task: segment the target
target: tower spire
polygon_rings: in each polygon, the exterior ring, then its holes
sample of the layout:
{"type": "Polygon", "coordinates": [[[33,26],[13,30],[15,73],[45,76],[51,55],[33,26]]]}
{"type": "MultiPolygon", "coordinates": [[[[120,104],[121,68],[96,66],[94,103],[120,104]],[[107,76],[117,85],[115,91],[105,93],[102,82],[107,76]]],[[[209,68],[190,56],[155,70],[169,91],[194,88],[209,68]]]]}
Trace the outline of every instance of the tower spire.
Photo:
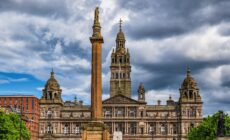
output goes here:
{"type": "Polygon", "coordinates": [[[53,78],[54,78],[54,72],[53,68],[52,68],[50,77],[53,78]]]}
{"type": "Polygon", "coordinates": [[[119,23],[119,32],[117,33],[116,42],[116,50],[119,50],[121,48],[125,48],[125,36],[122,30],[122,22],[123,22],[120,18],[119,23]]]}
{"type": "Polygon", "coordinates": [[[190,76],[191,71],[189,67],[187,65],[187,69],[186,73],[187,71],[187,76],[190,76]]]}
{"type": "Polygon", "coordinates": [[[119,21],[119,30],[121,33],[122,29],[122,22],[123,22],[121,18],[119,21]]]}

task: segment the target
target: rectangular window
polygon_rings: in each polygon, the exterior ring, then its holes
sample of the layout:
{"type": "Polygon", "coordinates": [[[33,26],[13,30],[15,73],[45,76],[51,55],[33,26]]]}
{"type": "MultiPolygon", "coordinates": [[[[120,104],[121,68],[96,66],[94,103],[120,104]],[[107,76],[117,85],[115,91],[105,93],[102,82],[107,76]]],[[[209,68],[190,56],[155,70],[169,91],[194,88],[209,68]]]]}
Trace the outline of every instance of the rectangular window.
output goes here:
{"type": "Polygon", "coordinates": [[[12,106],[12,99],[10,97],[10,106],[12,106]]]}
{"type": "Polygon", "coordinates": [[[28,102],[28,96],[26,99],[26,108],[28,111],[28,104],[29,100],[28,102]]]}
{"type": "Polygon", "coordinates": [[[34,99],[32,99],[32,110],[34,110],[34,99]]]}
{"type": "Polygon", "coordinates": [[[78,134],[80,134],[80,127],[77,125],[75,129],[75,133],[78,134]]]}
{"type": "Polygon", "coordinates": [[[16,97],[15,101],[14,105],[15,103],[15,108],[17,108],[18,102],[17,98],[16,97]]]}
{"type": "Polygon", "coordinates": [[[68,134],[69,133],[69,129],[68,125],[65,125],[64,130],[64,134],[68,134]]]}
{"type": "Polygon", "coordinates": [[[4,98],[4,106],[6,106],[7,105],[6,100],[6,98],[4,98]]]}
{"type": "Polygon", "coordinates": [[[153,132],[153,126],[150,126],[149,129],[149,133],[152,134],[153,132]]]}

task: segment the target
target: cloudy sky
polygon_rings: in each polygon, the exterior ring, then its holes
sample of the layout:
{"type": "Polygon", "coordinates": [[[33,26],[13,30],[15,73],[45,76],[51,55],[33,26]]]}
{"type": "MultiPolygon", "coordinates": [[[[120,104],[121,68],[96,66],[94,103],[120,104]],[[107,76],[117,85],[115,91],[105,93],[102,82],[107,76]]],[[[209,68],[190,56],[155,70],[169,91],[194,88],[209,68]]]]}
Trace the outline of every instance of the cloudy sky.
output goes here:
{"type": "Polygon", "coordinates": [[[103,49],[103,98],[109,98],[109,80],[110,74],[109,70],[111,49],[115,46],[115,38],[118,31],[118,22],[120,18],[124,21],[123,30],[126,36],[126,47],[131,51],[132,73],[132,92],[133,98],[136,98],[137,88],[141,81],[146,89],[147,102],[154,105],[159,98],[164,102],[170,94],[177,102],[179,95],[179,88],[185,76],[187,65],[191,68],[192,74],[199,86],[201,95],[204,102],[204,115],[211,114],[220,109],[230,112],[230,0],[224,0],[140,0],[133,0],[129,1],[115,0],[111,1],[107,0],[100,1],[90,0],[9,0],[0,2],[0,95],[17,94],[24,94],[35,95],[40,99],[42,90],[46,81],[49,77],[51,69],[54,68],[55,74],[63,90],[62,96],[64,100],[73,100],[74,94],[86,104],[90,104],[90,81],[91,59],[91,46],[89,38],[92,34],[92,29],[94,10],[96,6],[100,6],[100,18],[104,40],[103,49]]]}

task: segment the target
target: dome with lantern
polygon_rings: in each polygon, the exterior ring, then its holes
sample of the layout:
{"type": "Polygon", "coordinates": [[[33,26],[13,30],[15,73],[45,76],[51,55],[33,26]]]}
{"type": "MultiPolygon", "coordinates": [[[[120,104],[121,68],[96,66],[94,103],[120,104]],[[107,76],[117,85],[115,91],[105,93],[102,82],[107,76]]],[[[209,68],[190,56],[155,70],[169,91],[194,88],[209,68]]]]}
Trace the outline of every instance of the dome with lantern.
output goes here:
{"type": "Polygon", "coordinates": [[[60,91],[60,89],[61,91],[60,86],[58,82],[55,78],[54,76],[54,72],[52,69],[50,77],[46,83],[45,85],[45,89],[44,90],[48,91],[49,90],[53,90],[60,91]]]}
{"type": "Polygon", "coordinates": [[[181,86],[181,89],[198,89],[197,83],[196,83],[195,79],[191,76],[191,72],[189,68],[187,70],[187,75],[183,82],[181,86]]]}

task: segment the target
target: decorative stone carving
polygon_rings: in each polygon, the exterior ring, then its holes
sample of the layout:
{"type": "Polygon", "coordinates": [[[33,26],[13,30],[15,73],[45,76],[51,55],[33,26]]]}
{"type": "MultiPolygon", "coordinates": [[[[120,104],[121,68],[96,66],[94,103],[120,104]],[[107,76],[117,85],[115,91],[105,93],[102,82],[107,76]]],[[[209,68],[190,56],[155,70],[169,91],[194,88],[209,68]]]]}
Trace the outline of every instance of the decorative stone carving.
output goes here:
{"type": "Polygon", "coordinates": [[[103,101],[103,104],[127,104],[140,103],[138,101],[134,100],[123,95],[120,94],[115,96],[111,98],[110,98],[107,100],[103,101]]]}

